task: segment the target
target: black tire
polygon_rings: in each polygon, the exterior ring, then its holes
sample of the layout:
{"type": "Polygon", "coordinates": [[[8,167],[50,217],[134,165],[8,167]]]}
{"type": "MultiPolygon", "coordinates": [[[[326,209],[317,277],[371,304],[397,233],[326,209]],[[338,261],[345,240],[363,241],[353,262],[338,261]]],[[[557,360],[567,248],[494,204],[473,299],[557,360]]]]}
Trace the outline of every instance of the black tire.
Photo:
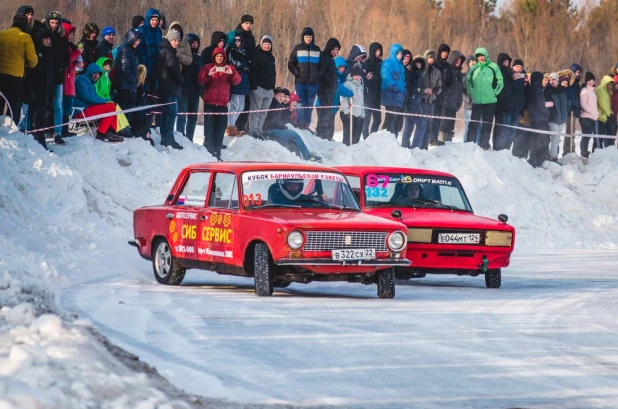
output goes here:
{"type": "Polygon", "coordinates": [[[497,269],[495,270],[488,270],[485,274],[485,278],[486,288],[496,288],[496,289],[501,287],[501,269],[497,269]]]}
{"type": "Polygon", "coordinates": [[[395,297],[395,268],[390,268],[392,269],[385,270],[378,273],[377,290],[377,294],[379,298],[386,299],[391,299],[395,297]]]}
{"type": "Polygon", "coordinates": [[[186,270],[171,253],[171,249],[166,239],[158,239],[153,244],[152,256],[153,266],[153,270],[156,280],[161,284],[176,286],[181,284],[185,276],[186,270]]]}
{"type": "Polygon", "coordinates": [[[275,279],[274,278],[273,285],[274,287],[283,288],[288,288],[291,283],[292,282],[275,279]]]}
{"type": "Polygon", "coordinates": [[[273,278],[272,265],[269,250],[265,243],[256,243],[254,251],[254,272],[255,292],[257,296],[271,296],[273,292],[273,278]]]}

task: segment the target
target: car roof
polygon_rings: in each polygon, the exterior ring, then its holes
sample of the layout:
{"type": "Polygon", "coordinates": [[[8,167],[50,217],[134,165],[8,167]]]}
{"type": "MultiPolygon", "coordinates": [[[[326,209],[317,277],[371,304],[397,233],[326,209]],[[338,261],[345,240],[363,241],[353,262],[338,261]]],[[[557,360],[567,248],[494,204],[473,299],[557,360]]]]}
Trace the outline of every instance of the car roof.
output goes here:
{"type": "Polygon", "coordinates": [[[327,171],[341,173],[333,168],[317,165],[302,164],[296,163],[268,162],[258,162],[244,161],[242,162],[210,162],[198,163],[187,166],[184,170],[203,170],[226,171],[231,171],[239,173],[246,171],[275,170],[275,171],[284,170],[318,171],[327,171]]]}
{"type": "Polygon", "coordinates": [[[335,166],[334,168],[344,173],[350,173],[359,175],[363,175],[371,173],[409,173],[423,175],[431,175],[436,176],[449,177],[457,179],[454,175],[444,172],[426,169],[410,168],[400,167],[378,166],[369,165],[361,166],[358,165],[354,166],[335,166]]]}

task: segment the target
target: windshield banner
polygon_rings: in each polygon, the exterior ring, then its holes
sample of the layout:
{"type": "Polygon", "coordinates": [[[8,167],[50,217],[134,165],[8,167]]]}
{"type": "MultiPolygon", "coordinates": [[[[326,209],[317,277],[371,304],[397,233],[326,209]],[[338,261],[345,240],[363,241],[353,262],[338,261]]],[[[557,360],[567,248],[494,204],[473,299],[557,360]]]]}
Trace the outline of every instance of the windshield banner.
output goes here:
{"type": "Polygon", "coordinates": [[[242,183],[244,184],[251,181],[268,180],[288,179],[319,180],[325,180],[339,182],[343,183],[345,180],[344,176],[338,174],[322,172],[310,172],[288,171],[260,171],[256,172],[245,172],[242,176],[242,183]]]}

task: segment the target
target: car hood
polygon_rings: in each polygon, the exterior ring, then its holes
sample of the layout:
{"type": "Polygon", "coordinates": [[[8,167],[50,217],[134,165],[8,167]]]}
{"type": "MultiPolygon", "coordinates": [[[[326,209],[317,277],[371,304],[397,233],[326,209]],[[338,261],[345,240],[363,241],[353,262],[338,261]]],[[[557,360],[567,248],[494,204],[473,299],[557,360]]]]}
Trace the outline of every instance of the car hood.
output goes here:
{"type": "MultiPolygon", "coordinates": [[[[469,229],[488,230],[509,231],[513,230],[512,226],[490,218],[479,216],[463,211],[453,211],[445,209],[396,208],[402,212],[402,220],[405,225],[409,227],[428,227],[444,229],[469,229]]],[[[382,217],[393,220],[391,213],[394,208],[381,208],[377,209],[366,209],[365,212],[369,214],[382,217]]]]}
{"type": "Polygon", "coordinates": [[[249,217],[254,217],[267,221],[267,220],[290,227],[306,230],[377,230],[381,231],[390,230],[406,230],[400,222],[364,213],[352,211],[340,211],[336,210],[330,211],[306,209],[281,211],[281,209],[271,210],[259,210],[248,213],[249,217]]]}

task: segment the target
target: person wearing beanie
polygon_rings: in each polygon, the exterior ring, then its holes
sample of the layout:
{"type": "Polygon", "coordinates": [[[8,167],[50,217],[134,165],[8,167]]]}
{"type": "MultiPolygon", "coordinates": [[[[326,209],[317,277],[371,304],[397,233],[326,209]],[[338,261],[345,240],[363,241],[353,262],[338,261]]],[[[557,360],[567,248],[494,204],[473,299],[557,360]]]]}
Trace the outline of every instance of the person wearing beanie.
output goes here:
{"type": "Polygon", "coordinates": [[[160,13],[157,9],[151,8],[144,14],[145,20],[143,25],[139,27],[141,41],[137,48],[138,62],[146,67],[147,77],[145,82],[138,92],[138,101],[143,93],[154,95],[156,91],[157,75],[158,70],[157,63],[163,38],[161,29],[159,29],[160,13]]]}
{"type": "MultiPolygon", "coordinates": [[[[422,114],[430,116],[434,115],[436,98],[442,91],[442,83],[441,74],[436,65],[436,52],[432,49],[427,49],[422,57],[426,60],[427,67],[423,76],[421,84],[421,104],[422,114]]],[[[426,128],[421,147],[421,149],[428,149],[429,142],[431,137],[432,122],[433,118],[426,118],[426,128]]]]}
{"type": "Polygon", "coordinates": [[[451,142],[454,136],[455,120],[457,113],[461,107],[463,102],[463,91],[465,79],[462,73],[462,69],[466,58],[464,54],[457,50],[452,50],[448,56],[447,61],[451,66],[451,84],[446,94],[442,100],[442,115],[452,119],[442,119],[440,126],[438,138],[438,145],[445,142],[451,142]]]}
{"type": "Polygon", "coordinates": [[[86,70],[89,64],[96,62],[96,49],[99,42],[97,38],[100,32],[99,27],[94,23],[90,22],[85,24],[82,32],[82,36],[77,46],[82,52],[82,56],[84,64],[84,71],[86,70]]]}
{"type": "Polygon", "coordinates": [[[566,131],[567,135],[564,139],[563,150],[564,154],[570,153],[575,151],[574,139],[575,127],[575,123],[580,114],[581,107],[580,100],[582,67],[577,63],[572,63],[568,68],[574,73],[574,79],[568,87],[567,91],[568,105],[568,117],[566,131]]]}
{"type": "MultiPolygon", "coordinates": [[[[178,100],[178,108],[180,112],[197,113],[199,104],[200,94],[201,87],[198,82],[198,74],[204,64],[200,54],[200,37],[196,34],[190,33],[185,36],[185,41],[189,46],[192,53],[192,61],[190,65],[183,67],[182,71],[183,81],[183,85],[181,93],[178,100]]],[[[176,126],[176,130],[192,141],[197,123],[198,115],[181,115],[177,117],[176,126]]]]}
{"type": "Polygon", "coordinates": [[[513,109],[512,103],[511,86],[513,82],[514,71],[511,66],[512,58],[507,53],[501,52],[497,58],[497,64],[502,74],[504,85],[500,93],[498,94],[495,115],[495,126],[493,132],[493,139],[492,148],[495,150],[511,149],[513,138],[513,128],[509,127],[518,124],[519,118],[513,109]]]}
{"type": "Polygon", "coordinates": [[[243,15],[241,18],[241,24],[246,23],[251,23],[252,25],[254,24],[254,20],[253,16],[249,15],[243,15]]]}
{"type": "MultiPolygon", "coordinates": [[[[274,95],[274,90],[276,82],[276,67],[274,55],[272,53],[272,37],[269,35],[265,35],[261,38],[260,45],[253,53],[253,57],[251,61],[249,76],[250,88],[250,107],[251,111],[269,109],[274,95]]],[[[252,112],[249,116],[249,133],[253,135],[257,135],[261,134],[267,115],[265,112],[252,112]]]]}
{"type": "Polygon", "coordinates": [[[163,107],[160,122],[161,146],[169,146],[174,149],[181,150],[184,148],[174,140],[174,126],[178,111],[178,107],[177,103],[183,86],[183,78],[181,72],[181,64],[178,59],[176,50],[179,46],[181,39],[180,32],[171,29],[166,37],[162,40],[160,53],[156,64],[158,71],[156,78],[158,78],[157,86],[157,94],[160,99],[159,102],[164,104],[172,103],[163,107]]]}
{"type": "Polygon", "coordinates": [[[315,36],[312,27],[306,27],[302,30],[301,37],[301,42],[293,47],[288,60],[288,69],[295,78],[295,87],[296,93],[301,101],[301,106],[306,108],[297,110],[297,119],[298,125],[302,128],[308,128],[311,122],[312,116],[312,110],[307,107],[313,107],[318,89],[318,75],[322,70],[321,51],[319,47],[315,45],[315,36]]]}
{"type": "MultiPolygon", "coordinates": [[[[512,116],[513,114],[511,125],[517,125],[524,112],[525,104],[526,74],[523,61],[520,59],[515,59],[512,66],[512,81],[510,86],[511,90],[511,96],[512,116]]],[[[520,130],[516,129],[511,129],[512,134],[511,141],[515,140],[520,130]]]]}
{"type": "MultiPolygon", "coordinates": [[[[586,72],[583,85],[580,92],[580,106],[581,108],[579,118],[582,134],[588,134],[589,135],[596,134],[596,121],[598,120],[599,114],[597,103],[597,97],[595,92],[596,78],[592,72],[586,72]]],[[[580,142],[580,153],[583,157],[588,158],[590,154],[590,141],[591,137],[587,136],[583,136],[580,142]]]]}
{"type": "Polygon", "coordinates": [[[550,106],[549,127],[554,134],[551,135],[549,154],[549,159],[552,161],[557,162],[559,154],[560,142],[562,134],[566,132],[567,110],[567,95],[566,88],[561,85],[560,80],[560,75],[553,71],[549,76],[550,85],[546,90],[546,98],[549,94],[550,101],[554,103],[550,106]]]}
{"type": "Polygon", "coordinates": [[[170,35],[176,36],[174,33],[178,34],[179,38],[179,44],[176,50],[177,57],[180,63],[183,67],[192,64],[193,55],[189,44],[185,41],[183,41],[184,37],[184,30],[179,21],[174,21],[169,25],[169,29],[166,36],[171,42],[170,35]]]}
{"type": "Polygon", "coordinates": [[[12,27],[6,30],[0,31],[0,64],[0,91],[4,94],[8,101],[8,108],[4,99],[0,97],[0,116],[4,113],[5,109],[7,110],[6,114],[12,117],[16,124],[20,122],[22,99],[22,93],[24,82],[25,69],[36,67],[38,59],[32,38],[28,33],[29,31],[28,18],[25,14],[18,14],[14,16],[12,27]]]}
{"type": "Polygon", "coordinates": [[[138,15],[132,17],[132,28],[135,29],[136,29],[143,25],[145,21],[144,17],[140,15],[138,15]]]}
{"type": "Polygon", "coordinates": [[[250,78],[250,63],[248,51],[243,43],[243,38],[239,35],[235,35],[234,44],[227,47],[226,52],[227,60],[229,64],[234,66],[241,76],[241,82],[237,85],[231,87],[231,97],[229,107],[230,112],[227,125],[226,132],[227,136],[240,136],[240,130],[235,126],[241,112],[245,110],[246,102],[246,97],[251,93],[250,78]]]}
{"type": "Polygon", "coordinates": [[[55,88],[54,97],[54,109],[53,122],[55,127],[54,132],[54,140],[57,145],[64,145],[65,143],[61,136],[62,130],[62,119],[64,115],[63,110],[63,88],[66,71],[69,67],[70,57],[68,41],[65,36],[64,29],[61,24],[62,16],[60,12],[56,11],[51,11],[46,14],[45,24],[52,32],[52,53],[54,60],[54,68],[55,72],[54,77],[55,88]]]}
{"type": "MultiPolygon", "coordinates": [[[[339,42],[336,38],[330,38],[327,42],[321,54],[320,58],[323,68],[322,74],[318,80],[318,85],[317,96],[321,105],[325,106],[332,105],[338,105],[339,99],[337,99],[336,104],[331,104],[334,100],[338,89],[339,81],[338,72],[334,59],[337,55],[341,46],[339,42]]],[[[334,135],[335,121],[336,112],[331,109],[318,109],[317,114],[318,120],[316,128],[317,137],[327,140],[332,140],[334,135]]]]}
{"type": "Polygon", "coordinates": [[[362,134],[366,140],[370,133],[374,133],[378,131],[381,120],[380,102],[381,96],[381,68],[383,52],[383,47],[379,42],[370,43],[368,56],[362,63],[365,73],[364,79],[367,91],[365,101],[365,108],[374,108],[371,110],[366,109],[362,134]]]}
{"type": "MultiPolygon", "coordinates": [[[[124,43],[118,49],[115,61],[115,78],[114,87],[116,91],[116,96],[115,100],[124,111],[135,107],[138,102],[137,98],[138,78],[138,59],[136,50],[141,40],[141,32],[136,29],[132,29],[127,32],[124,43]]],[[[133,127],[134,131],[143,127],[138,126],[134,126],[135,121],[132,119],[138,115],[130,112],[125,115],[133,127]]]]}
{"type": "Polygon", "coordinates": [[[359,143],[361,136],[363,125],[365,112],[364,105],[364,82],[363,78],[364,74],[360,65],[355,64],[349,71],[343,86],[353,92],[353,97],[341,97],[341,109],[340,116],[343,126],[343,143],[349,146],[359,143]],[[355,107],[351,107],[352,103],[355,107]]]}
{"type": "Polygon", "coordinates": [[[106,26],[101,30],[101,34],[102,40],[98,45],[95,51],[96,61],[103,57],[112,58],[112,52],[114,45],[116,36],[116,32],[114,28],[110,26],[106,26]]]}

